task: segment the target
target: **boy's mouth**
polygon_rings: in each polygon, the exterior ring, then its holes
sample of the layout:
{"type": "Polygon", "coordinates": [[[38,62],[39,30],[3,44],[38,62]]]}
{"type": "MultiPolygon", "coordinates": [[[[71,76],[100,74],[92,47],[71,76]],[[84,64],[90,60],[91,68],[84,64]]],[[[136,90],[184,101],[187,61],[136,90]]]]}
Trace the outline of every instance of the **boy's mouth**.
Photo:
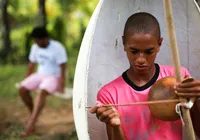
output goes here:
{"type": "Polygon", "coordinates": [[[137,70],[142,71],[149,69],[148,68],[148,66],[144,65],[146,66],[142,65],[137,65],[135,66],[137,70]]]}

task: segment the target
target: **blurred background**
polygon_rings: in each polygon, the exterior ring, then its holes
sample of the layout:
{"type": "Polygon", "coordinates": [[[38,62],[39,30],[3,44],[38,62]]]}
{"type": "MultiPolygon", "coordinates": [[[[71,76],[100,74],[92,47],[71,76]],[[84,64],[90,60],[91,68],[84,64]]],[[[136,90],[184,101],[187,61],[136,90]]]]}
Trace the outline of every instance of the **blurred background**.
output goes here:
{"type": "Polygon", "coordinates": [[[66,86],[68,89],[68,98],[64,98],[55,96],[51,96],[47,98],[47,104],[42,113],[36,125],[36,134],[25,139],[29,140],[46,139],[51,140],[70,139],[68,140],[77,139],[74,127],[72,108],[72,100],[70,95],[72,91],[74,73],[75,71],[76,62],[79,50],[84,33],[90,18],[99,0],[0,0],[0,140],[21,140],[20,133],[23,129],[23,126],[29,115],[27,110],[19,98],[17,90],[15,86],[17,82],[19,82],[25,78],[29,52],[32,44],[33,43],[29,36],[30,33],[33,27],[37,25],[44,25],[48,29],[51,38],[60,41],[66,48],[68,55],[67,81],[66,86]]]}

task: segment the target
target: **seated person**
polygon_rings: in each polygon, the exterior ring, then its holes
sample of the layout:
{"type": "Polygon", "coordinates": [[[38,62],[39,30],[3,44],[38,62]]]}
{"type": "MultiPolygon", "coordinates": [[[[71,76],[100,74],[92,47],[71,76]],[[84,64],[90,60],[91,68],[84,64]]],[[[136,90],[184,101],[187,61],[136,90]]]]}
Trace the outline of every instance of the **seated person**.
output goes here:
{"type": "Polygon", "coordinates": [[[25,79],[21,82],[21,85],[19,89],[19,93],[22,100],[29,110],[30,112],[30,116],[28,120],[26,125],[25,130],[22,134],[22,136],[27,136],[31,134],[34,130],[34,125],[41,111],[45,104],[46,95],[47,96],[53,94],[57,91],[61,93],[64,93],[65,83],[65,75],[67,59],[67,54],[64,47],[63,46],[60,42],[53,40],[48,37],[48,34],[45,28],[41,27],[37,27],[32,30],[31,36],[35,44],[32,45],[29,57],[30,62],[29,62],[28,66],[27,75],[25,79]],[[34,103],[33,105],[33,100],[31,96],[30,97],[30,92],[35,91],[33,90],[38,90],[36,97],[35,105],[34,103]],[[36,65],[37,64],[38,64],[38,68],[37,72],[34,73],[34,69],[36,65]]]}

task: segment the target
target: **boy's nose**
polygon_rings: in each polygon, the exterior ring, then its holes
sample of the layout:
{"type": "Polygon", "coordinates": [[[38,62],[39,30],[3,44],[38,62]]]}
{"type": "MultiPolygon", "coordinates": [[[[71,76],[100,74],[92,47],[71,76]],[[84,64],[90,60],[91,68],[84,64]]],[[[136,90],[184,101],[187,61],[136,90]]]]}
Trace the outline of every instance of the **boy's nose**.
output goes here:
{"type": "Polygon", "coordinates": [[[141,53],[137,59],[137,63],[141,65],[145,63],[146,63],[146,59],[144,55],[142,54],[141,53]]]}

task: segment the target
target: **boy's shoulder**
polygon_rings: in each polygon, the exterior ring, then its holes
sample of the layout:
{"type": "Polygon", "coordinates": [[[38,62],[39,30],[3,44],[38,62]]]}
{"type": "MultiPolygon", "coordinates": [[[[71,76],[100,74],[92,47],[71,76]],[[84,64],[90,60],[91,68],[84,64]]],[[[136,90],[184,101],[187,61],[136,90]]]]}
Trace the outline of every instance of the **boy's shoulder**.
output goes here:
{"type": "Polygon", "coordinates": [[[59,47],[63,48],[63,47],[62,43],[56,40],[51,39],[50,42],[53,46],[59,47]]]}
{"type": "Polygon", "coordinates": [[[31,47],[31,51],[35,51],[33,52],[37,51],[39,51],[37,50],[41,48],[35,43],[33,43],[31,47]]]}
{"type": "MultiPolygon", "coordinates": [[[[174,76],[175,74],[174,66],[168,65],[159,65],[160,69],[160,74],[166,74],[169,75],[167,74],[174,76]]],[[[182,73],[182,75],[186,76],[184,75],[190,75],[189,72],[185,67],[181,66],[181,69],[180,69],[182,73]]]]}
{"type": "MultiPolygon", "coordinates": [[[[170,65],[159,65],[161,71],[162,70],[174,70],[174,66],[170,65]]],[[[181,70],[187,70],[185,67],[181,66],[181,70]]]]}

